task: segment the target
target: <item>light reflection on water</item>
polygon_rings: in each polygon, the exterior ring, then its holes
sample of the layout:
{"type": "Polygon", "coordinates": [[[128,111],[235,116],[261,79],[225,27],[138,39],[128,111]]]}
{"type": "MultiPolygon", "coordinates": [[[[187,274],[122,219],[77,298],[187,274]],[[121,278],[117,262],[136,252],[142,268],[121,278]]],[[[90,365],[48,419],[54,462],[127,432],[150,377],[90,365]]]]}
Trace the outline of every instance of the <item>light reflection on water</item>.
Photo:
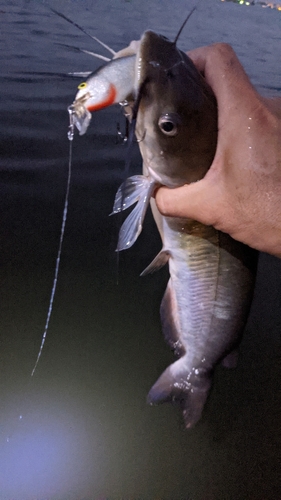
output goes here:
{"type": "MultiPolygon", "coordinates": [[[[1,9],[0,57],[1,61],[1,214],[0,237],[2,258],[0,384],[0,500],[78,500],[106,499],[216,500],[275,499],[281,497],[280,456],[280,323],[280,263],[278,259],[262,256],[253,309],[244,339],[238,370],[231,372],[218,368],[215,377],[215,385],[201,422],[190,432],[184,432],[180,413],[170,405],[151,409],[145,401],[148,390],[173,357],[163,340],[159,319],[159,305],[167,279],[166,271],[141,279],[137,277],[158,251],[160,243],[151,218],[146,221],[143,234],[132,250],[120,255],[120,278],[117,287],[115,250],[118,227],[114,219],[109,217],[116,189],[122,180],[125,148],[116,144],[116,122],[120,119],[119,110],[112,108],[94,115],[88,133],[82,137],[74,136],[74,159],[69,211],[56,297],[45,349],[34,379],[29,378],[37,355],[46,318],[59,237],[67,175],[68,143],[67,134],[68,120],[67,107],[74,99],[77,81],[64,76],[67,72],[94,69],[100,64],[90,57],[58,46],[57,42],[93,49],[91,41],[48,10],[54,3],[9,0],[1,9]]],[[[186,49],[217,41],[225,41],[233,45],[252,80],[265,93],[280,95],[280,12],[255,6],[246,9],[229,2],[202,0],[180,39],[180,47],[186,49]]],[[[174,2],[156,0],[148,5],[144,2],[72,0],[61,7],[64,13],[117,50],[149,28],[173,38],[186,12],[195,3],[178,0],[176,8],[174,2]]],[[[140,160],[136,152],[133,162],[134,174],[140,170],[140,160]]]]}
{"type": "Polygon", "coordinates": [[[263,7],[264,8],[269,8],[276,9],[280,11],[281,9],[281,5],[280,3],[276,1],[262,0],[221,0],[221,2],[231,2],[244,6],[254,6],[259,5],[263,7]]]}

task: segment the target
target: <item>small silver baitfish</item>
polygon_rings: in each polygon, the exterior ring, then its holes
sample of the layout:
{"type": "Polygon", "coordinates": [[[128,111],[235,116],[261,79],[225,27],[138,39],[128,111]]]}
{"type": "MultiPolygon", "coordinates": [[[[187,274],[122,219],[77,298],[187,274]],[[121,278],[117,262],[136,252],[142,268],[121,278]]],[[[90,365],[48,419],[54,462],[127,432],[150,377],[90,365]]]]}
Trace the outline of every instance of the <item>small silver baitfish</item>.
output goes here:
{"type": "Polygon", "coordinates": [[[150,201],[154,217],[163,241],[163,247],[160,253],[142,274],[155,271],[169,261],[170,278],[161,306],[161,318],[164,335],[178,359],[165,370],[149,392],[148,399],[150,404],[168,401],[177,402],[182,409],[186,428],[191,428],[199,420],[211,386],[214,368],[221,361],[227,366],[233,365],[236,358],[237,349],[247,318],[253,294],[257,260],[257,252],[234,240],[226,234],[192,220],[164,217],[158,211],[154,201],[151,197],[156,186],[161,184],[171,188],[199,180],[204,176],[211,164],[216,150],[217,138],[217,106],[214,94],[188,56],[177,48],[175,42],[148,30],[142,36],[136,58],[134,87],[137,91],[138,107],[136,121],[136,134],[143,159],[143,175],[133,176],[126,180],[117,192],[113,212],[117,213],[138,202],[120,229],[118,250],[129,248],[140,234],[145,213],[150,201]]]}

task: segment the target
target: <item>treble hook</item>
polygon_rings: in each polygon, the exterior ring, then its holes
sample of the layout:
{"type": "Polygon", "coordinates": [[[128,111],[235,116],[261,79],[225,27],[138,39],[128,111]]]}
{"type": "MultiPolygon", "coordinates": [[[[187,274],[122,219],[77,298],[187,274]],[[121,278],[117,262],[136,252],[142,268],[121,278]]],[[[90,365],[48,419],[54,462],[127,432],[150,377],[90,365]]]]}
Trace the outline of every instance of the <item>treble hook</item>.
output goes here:
{"type": "Polygon", "coordinates": [[[131,109],[129,102],[126,100],[123,101],[118,104],[121,106],[123,112],[122,114],[125,118],[125,131],[124,135],[121,131],[120,123],[118,121],[117,124],[117,143],[120,142],[121,144],[125,144],[127,142],[129,134],[129,125],[130,121],[131,113],[125,110],[126,107],[130,109],[131,109]]]}

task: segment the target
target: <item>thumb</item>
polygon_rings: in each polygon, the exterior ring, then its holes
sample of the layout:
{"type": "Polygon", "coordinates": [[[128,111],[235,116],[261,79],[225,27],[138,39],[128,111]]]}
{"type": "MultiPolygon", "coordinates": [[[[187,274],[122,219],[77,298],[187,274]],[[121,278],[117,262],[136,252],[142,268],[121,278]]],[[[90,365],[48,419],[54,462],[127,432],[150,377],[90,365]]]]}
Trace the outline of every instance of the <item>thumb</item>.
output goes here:
{"type": "Polygon", "coordinates": [[[218,185],[210,182],[206,176],[202,180],[173,189],[162,186],[158,188],[155,194],[155,199],[157,207],[160,213],[165,216],[175,217],[190,218],[198,221],[206,225],[215,225],[217,220],[217,215],[219,211],[218,205],[219,193],[218,185]]]}

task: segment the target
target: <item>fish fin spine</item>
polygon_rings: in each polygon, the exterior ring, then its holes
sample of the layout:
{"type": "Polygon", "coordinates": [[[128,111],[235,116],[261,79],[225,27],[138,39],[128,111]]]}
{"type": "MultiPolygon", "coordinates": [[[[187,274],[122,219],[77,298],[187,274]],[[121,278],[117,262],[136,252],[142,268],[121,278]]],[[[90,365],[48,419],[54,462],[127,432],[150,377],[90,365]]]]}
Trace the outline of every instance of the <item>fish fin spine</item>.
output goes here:
{"type": "Polygon", "coordinates": [[[153,273],[157,271],[163,267],[168,261],[170,257],[170,253],[168,250],[162,249],[156,256],[152,261],[144,270],[141,274],[140,276],[144,276],[150,273],[153,273]]]}

